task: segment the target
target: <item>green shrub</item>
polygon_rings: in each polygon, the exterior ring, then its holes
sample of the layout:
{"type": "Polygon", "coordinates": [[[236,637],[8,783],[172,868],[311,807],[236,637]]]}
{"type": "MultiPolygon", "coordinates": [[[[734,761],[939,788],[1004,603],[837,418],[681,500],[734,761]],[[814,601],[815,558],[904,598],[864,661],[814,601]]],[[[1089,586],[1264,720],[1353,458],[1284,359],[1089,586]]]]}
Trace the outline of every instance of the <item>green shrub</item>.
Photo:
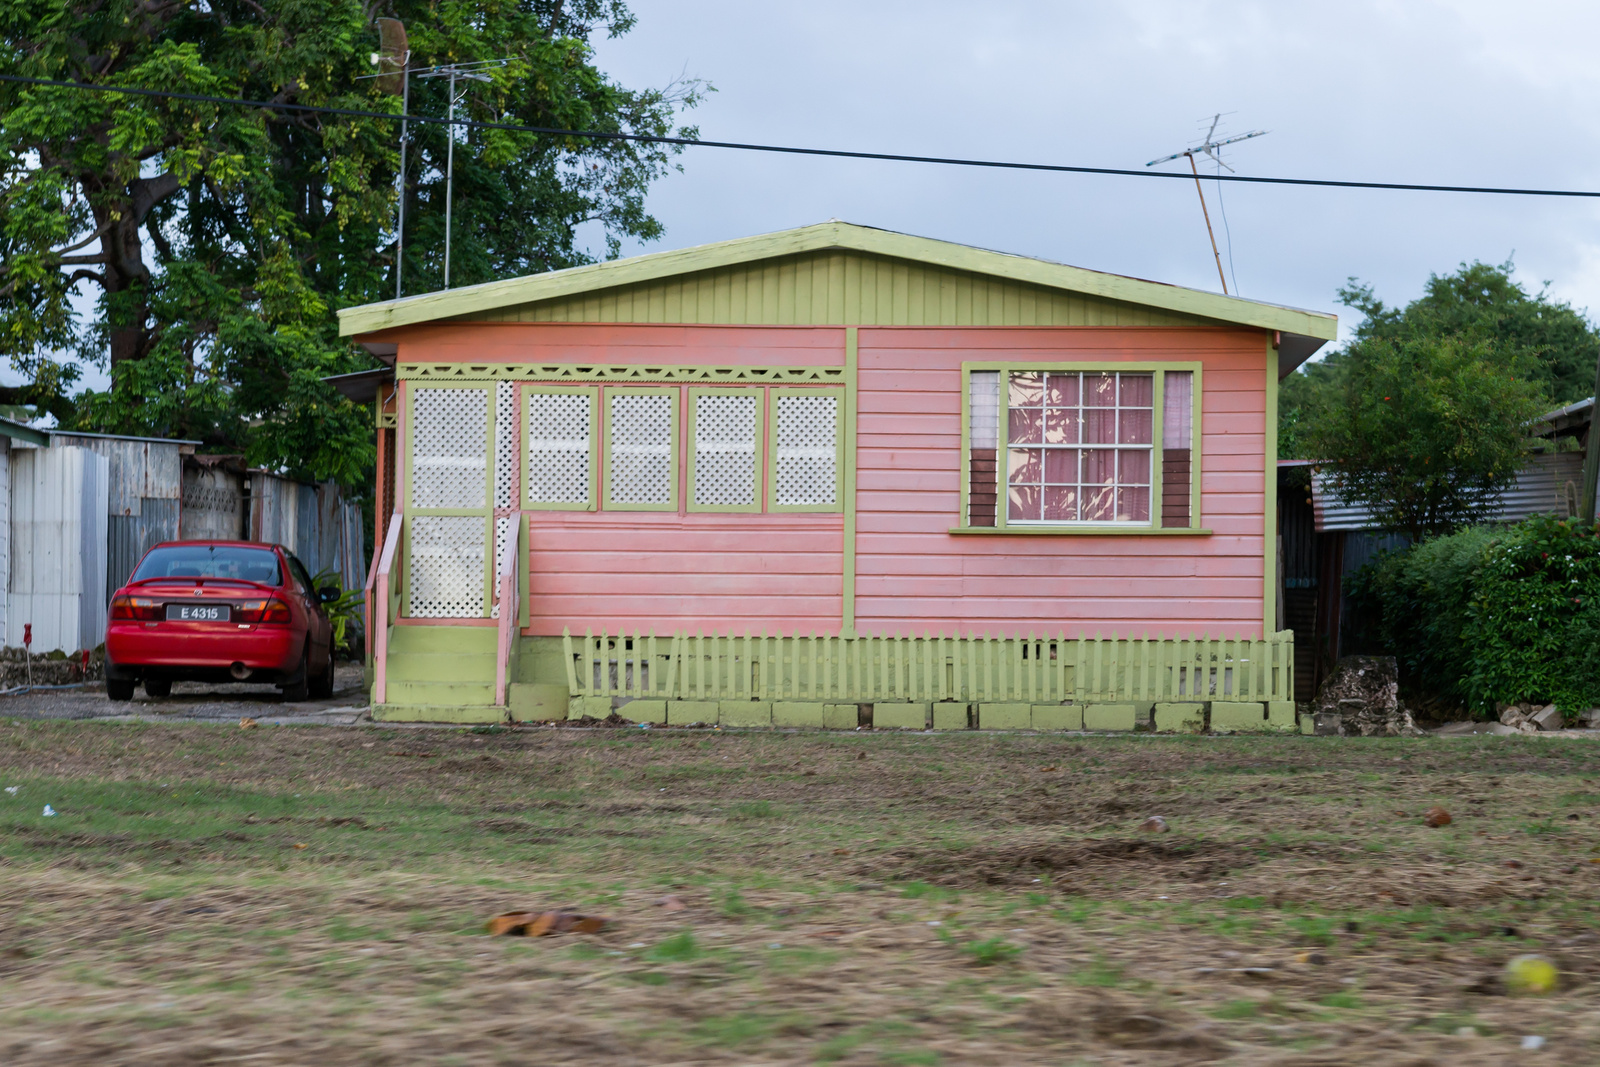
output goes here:
{"type": "Polygon", "coordinates": [[[1474,581],[1469,624],[1463,635],[1472,652],[1472,669],[1465,682],[1469,706],[1492,711],[1496,703],[1525,699],[1548,700],[1569,713],[1600,704],[1600,527],[1588,527],[1547,517],[1535,517],[1516,525],[1490,547],[1474,581]]]}
{"type": "Polygon", "coordinates": [[[1498,703],[1547,699],[1569,713],[1600,704],[1600,529],[1540,515],[1506,528],[1478,527],[1431,539],[1403,551],[1383,554],[1348,580],[1352,609],[1363,624],[1367,646],[1397,657],[1407,695],[1464,706],[1481,715],[1492,715],[1498,703]]]}

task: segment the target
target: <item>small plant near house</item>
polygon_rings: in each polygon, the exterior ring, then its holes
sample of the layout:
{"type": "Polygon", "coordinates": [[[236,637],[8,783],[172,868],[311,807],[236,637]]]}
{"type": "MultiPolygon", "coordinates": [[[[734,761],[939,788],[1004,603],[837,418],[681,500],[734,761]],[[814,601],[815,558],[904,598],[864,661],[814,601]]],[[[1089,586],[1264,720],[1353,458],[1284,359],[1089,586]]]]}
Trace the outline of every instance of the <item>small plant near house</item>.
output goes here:
{"type": "Polygon", "coordinates": [[[346,650],[356,657],[357,650],[352,645],[361,620],[361,612],[364,605],[365,592],[361,589],[343,589],[336,572],[331,569],[327,569],[314,576],[313,587],[319,589],[330,583],[339,584],[342,590],[338,597],[324,603],[323,607],[333,625],[333,642],[336,649],[346,650]]]}

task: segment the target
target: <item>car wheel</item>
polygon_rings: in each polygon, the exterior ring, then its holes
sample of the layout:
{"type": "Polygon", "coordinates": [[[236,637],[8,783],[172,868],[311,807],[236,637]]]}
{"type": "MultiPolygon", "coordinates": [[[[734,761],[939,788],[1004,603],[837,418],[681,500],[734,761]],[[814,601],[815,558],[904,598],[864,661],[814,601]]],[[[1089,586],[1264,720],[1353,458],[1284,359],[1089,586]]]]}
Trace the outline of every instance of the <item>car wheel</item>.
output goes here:
{"type": "Polygon", "coordinates": [[[107,678],[106,685],[108,698],[115,702],[124,702],[131,701],[134,695],[135,683],[132,679],[107,678]]]}
{"type": "Polygon", "coordinates": [[[308,679],[308,688],[309,696],[313,699],[324,699],[329,697],[333,694],[335,676],[333,651],[330,643],[324,668],[308,679]]]}
{"type": "Polygon", "coordinates": [[[142,684],[147,696],[158,699],[167,697],[171,694],[172,683],[171,679],[162,679],[146,678],[142,684]]]}
{"type": "Polygon", "coordinates": [[[283,701],[288,702],[304,702],[308,697],[308,669],[309,647],[303,655],[295,671],[280,684],[283,701]]]}

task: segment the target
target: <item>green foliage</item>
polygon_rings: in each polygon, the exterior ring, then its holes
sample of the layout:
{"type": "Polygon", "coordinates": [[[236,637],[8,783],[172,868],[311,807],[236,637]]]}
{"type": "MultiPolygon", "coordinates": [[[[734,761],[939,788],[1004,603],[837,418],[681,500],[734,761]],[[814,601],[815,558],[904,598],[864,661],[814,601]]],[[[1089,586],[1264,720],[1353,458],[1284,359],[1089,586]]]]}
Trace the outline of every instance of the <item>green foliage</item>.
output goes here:
{"type": "MultiPolygon", "coordinates": [[[[190,437],[295,476],[362,484],[372,463],[371,417],[319,380],[372,362],[337,336],[337,309],[394,296],[398,123],[4,83],[0,101],[0,349],[30,383],[0,401],[47,407],[66,425],[101,431],[190,437]],[[111,367],[111,389],[68,402],[76,368],[58,354],[111,367]],[[95,312],[79,321],[73,299],[94,295],[95,312]]],[[[397,16],[408,26],[413,67],[497,58],[510,60],[466,93],[463,117],[571,129],[692,135],[672,122],[704,89],[695,81],[642,92],[617,85],[593,65],[592,35],[626,33],[635,20],[620,0],[386,0],[375,7],[350,0],[301,0],[264,6],[249,0],[69,5],[59,0],[0,0],[0,72],[45,78],[398,113],[400,100],[380,94],[368,57],[378,47],[373,15],[397,16]]],[[[576,234],[588,225],[611,256],[624,238],[654,239],[662,227],[644,211],[644,192],[669,166],[675,147],[492,131],[457,134],[451,281],[461,285],[592,262],[576,234]]],[[[441,287],[447,135],[439,125],[411,125],[404,276],[409,294],[441,287]]],[[[446,111],[442,80],[412,79],[411,113],[438,116],[446,111]]]]}
{"type": "Polygon", "coordinates": [[[1553,702],[1569,713],[1600,704],[1600,530],[1541,515],[1504,530],[1476,528],[1428,540],[1403,552],[1386,554],[1352,577],[1349,588],[1357,611],[1370,620],[1369,641],[1400,659],[1402,683],[1412,692],[1491,715],[1498,704],[1525,700],[1553,702]]]}
{"type": "Polygon", "coordinates": [[[1304,366],[1282,383],[1280,398],[1280,455],[1289,458],[1321,459],[1308,450],[1304,432],[1307,410],[1318,405],[1319,398],[1343,396],[1348,374],[1369,342],[1401,343],[1452,338],[1470,345],[1485,341],[1510,374],[1513,366],[1540,385],[1554,407],[1591,396],[1600,349],[1600,336],[1585,314],[1550,298],[1545,288],[1533,295],[1513,279],[1513,264],[1490,265],[1475,262],[1461,265],[1453,275],[1430,275],[1423,296],[1402,308],[1388,306],[1374,296],[1372,289],[1353,278],[1339,292],[1340,301],[1363,315],[1350,345],[1304,366]]]}
{"type": "Polygon", "coordinates": [[[1415,539],[1448,532],[1490,517],[1500,492],[1512,484],[1526,454],[1526,423],[1543,411],[1546,403],[1536,383],[1517,374],[1518,365],[1497,355],[1490,342],[1419,338],[1363,341],[1350,357],[1341,387],[1307,409],[1304,446],[1326,462],[1333,487],[1343,498],[1366,503],[1379,527],[1404,531],[1415,539]]]}
{"type": "MultiPolygon", "coordinates": [[[[352,622],[359,622],[362,616],[365,600],[364,590],[360,588],[342,589],[335,599],[323,603],[323,607],[328,616],[333,629],[333,642],[335,650],[345,650],[348,646],[349,628],[352,622]]],[[[320,589],[326,584],[342,585],[334,568],[326,568],[313,577],[313,588],[320,589]]]]}
{"type": "Polygon", "coordinates": [[[1492,708],[1495,701],[1548,700],[1569,713],[1600,704],[1600,529],[1540,516],[1520,524],[1506,538],[1490,546],[1474,586],[1467,637],[1476,650],[1467,686],[1470,699],[1478,707],[1492,708]]]}

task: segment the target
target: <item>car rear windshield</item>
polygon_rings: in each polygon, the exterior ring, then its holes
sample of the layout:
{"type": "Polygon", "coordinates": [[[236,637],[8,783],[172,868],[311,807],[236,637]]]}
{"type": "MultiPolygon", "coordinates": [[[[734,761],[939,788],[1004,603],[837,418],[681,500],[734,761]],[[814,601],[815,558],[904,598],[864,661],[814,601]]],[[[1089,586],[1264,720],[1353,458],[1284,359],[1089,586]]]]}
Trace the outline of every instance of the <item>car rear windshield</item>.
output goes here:
{"type": "Polygon", "coordinates": [[[273,586],[282,584],[277,554],[269,549],[237,546],[181,545],[157,547],[144,557],[132,577],[132,581],[169,577],[190,578],[241,579],[273,586]]]}

